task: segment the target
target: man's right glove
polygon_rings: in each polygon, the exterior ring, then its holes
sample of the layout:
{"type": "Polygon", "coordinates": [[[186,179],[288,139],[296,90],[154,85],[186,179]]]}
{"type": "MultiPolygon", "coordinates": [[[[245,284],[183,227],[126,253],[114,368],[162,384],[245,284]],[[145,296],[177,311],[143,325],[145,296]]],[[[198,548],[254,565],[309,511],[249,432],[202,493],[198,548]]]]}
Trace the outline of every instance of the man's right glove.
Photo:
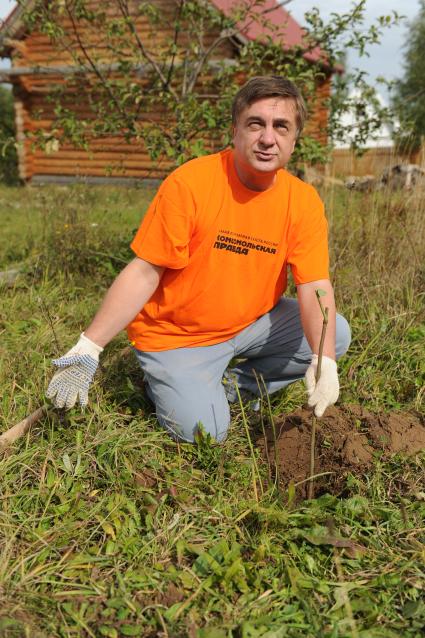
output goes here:
{"type": "Polygon", "coordinates": [[[332,359],[326,356],[322,356],[321,375],[317,382],[316,378],[318,361],[318,357],[315,353],[312,357],[311,363],[306,372],[304,379],[309,398],[308,403],[309,407],[314,407],[314,412],[316,417],[320,418],[328,406],[333,404],[337,401],[339,394],[339,382],[336,362],[332,359]]]}
{"type": "Polygon", "coordinates": [[[103,349],[89,339],[82,333],[77,344],[63,356],[58,359],[54,359],[52,362],[56,367],[61,368],[55,374],[50,382],[46,394],[47,398],[51,398],[56,408],[65,408],[69,409],[74,406],[78,397],[80,405],[84,408],[88,402],[88,390],[98,366],[99,356],[103,349]]]}

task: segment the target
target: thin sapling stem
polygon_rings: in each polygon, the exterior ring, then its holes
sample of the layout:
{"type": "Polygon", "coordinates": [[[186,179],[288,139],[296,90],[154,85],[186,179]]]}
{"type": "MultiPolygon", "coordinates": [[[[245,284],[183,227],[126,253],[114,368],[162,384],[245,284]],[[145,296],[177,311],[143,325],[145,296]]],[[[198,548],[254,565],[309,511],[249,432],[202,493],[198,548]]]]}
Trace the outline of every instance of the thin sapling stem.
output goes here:
{"type": "MultiPolygon", "coordinates": [[[[316,384],[319,380],[321,375],[321,369],[324,343],[328,322],[328,307],[324,307],[321,301],[321,297],[326,295],[325,291],[321,289],[316,289],[315,292],[321,311],[323,319],[321,335],[319,346],[316,376],[316,384]]],[[[314,499],[314,484],[315,462],[316,433],[317,427],[317,418],[313,411],[312,421],[310,455],[310,480],[308,488],[308,499],[314,499]]]]}

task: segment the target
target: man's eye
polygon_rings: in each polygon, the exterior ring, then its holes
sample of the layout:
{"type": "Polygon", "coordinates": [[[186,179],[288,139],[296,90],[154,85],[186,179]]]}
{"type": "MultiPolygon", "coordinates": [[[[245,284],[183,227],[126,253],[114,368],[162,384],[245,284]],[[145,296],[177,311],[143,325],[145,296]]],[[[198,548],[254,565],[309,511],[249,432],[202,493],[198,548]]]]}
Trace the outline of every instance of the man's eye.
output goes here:
{"type": "Polygon", "coordinates": [[[287,125],[283,123],[280,123],[276,125],[276,128],[279,130],[286,131],[288,130],[288,126],[287,125]]]}
{"type": "Polygon", "coordinates": [[[261,127],[260,123],[256,122],[252,122],[248,124],[250,130],[256,131],[260,129],[261,127]]]}

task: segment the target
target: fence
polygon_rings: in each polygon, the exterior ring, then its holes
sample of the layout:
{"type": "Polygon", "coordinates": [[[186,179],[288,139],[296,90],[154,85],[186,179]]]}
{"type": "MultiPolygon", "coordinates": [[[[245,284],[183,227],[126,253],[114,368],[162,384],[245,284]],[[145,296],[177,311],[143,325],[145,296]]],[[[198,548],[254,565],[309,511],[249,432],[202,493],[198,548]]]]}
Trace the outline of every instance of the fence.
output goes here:
{"type": "Polygon", "coordinates": [[[422,145],[421,149],[413,153],[407,154],[396,153],[394,147],[386,147],[369,149],[362,156],[357,156],[349,149],[334,149],[331,161],[327,167],[327,173],[332,176],[339,177],[345,177],[349,175],[360,176],[371,175],[380,176],[385,169],[396,164],[403,163],[407,163],[418,164],[425,169],[425,145],[422,145]]]}

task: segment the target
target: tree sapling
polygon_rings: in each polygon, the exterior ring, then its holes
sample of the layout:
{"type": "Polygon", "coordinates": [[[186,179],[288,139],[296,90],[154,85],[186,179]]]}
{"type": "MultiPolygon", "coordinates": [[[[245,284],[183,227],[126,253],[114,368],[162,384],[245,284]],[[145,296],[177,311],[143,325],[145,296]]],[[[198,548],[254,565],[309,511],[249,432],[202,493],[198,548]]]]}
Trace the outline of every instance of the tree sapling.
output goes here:
{"type": "MultiPolygon", "coordinates": [[[[324,342],[328,323],[328,307],[324,307],[320,298],[326,295],[326,291],[322,289],[316,289],[315,292],[323,317],[321,336],[319,345],[318,358],[316,377],[316,382],[318,382],[320,378],[324,342]]],[[[310,480],[308,490],[308,498],[310,499],[314,498],[314,483],[315,461],[316,429],[317,431],[317,418],[313,411],[312,420],[311,440],[310,453],[310,480]]]]}

